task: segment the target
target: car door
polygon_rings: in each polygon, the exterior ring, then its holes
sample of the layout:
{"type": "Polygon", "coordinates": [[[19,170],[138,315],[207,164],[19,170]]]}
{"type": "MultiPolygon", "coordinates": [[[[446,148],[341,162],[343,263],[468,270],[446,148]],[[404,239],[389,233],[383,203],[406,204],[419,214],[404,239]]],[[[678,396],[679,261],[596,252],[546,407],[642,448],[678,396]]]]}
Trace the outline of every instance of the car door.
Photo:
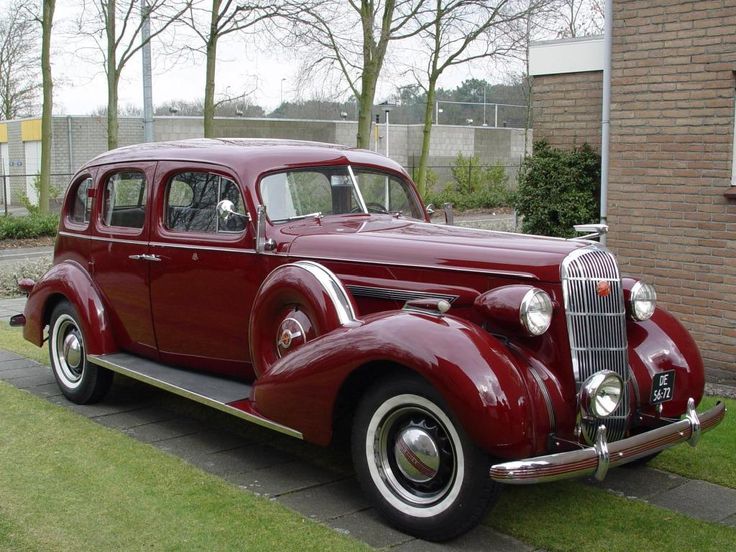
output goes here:
{"type": "Polygon", "coordinates": [[[161,162],[157,173],[156,212],[150,251],[162,260],[152,264],[150,285],[153,317],[161,361],[176,365],[238,377],[251,378],[248,335],[250,309],[263,274],[254,249],[254,239],[243,199],[243,192],[235,175],[218,166],[161,162]],[[236,213],[225,222],[217,215],[217,203],[224,199],[230,200],[236,213]]]}
{"type": "Polygon", "coordinates": [[[90,238],[90,271],[109,308],[109,315],[116,342],[124,350],[152,358],[157,357],[157,349],[150,309],[150,297],[148,285],[150,267],[156,260],[148,255],[150,184],[154,179],[156,162],[143,162],[109,166],[99,172],[95,191],[96,205],[93,212],[94,224],[90,238]]]}

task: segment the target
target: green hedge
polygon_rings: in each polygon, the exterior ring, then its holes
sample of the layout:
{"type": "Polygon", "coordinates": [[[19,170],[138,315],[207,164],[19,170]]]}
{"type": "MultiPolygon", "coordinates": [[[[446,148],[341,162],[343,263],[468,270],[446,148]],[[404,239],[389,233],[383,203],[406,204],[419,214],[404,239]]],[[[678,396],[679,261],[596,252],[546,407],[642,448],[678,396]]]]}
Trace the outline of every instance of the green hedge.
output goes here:
{"type": "Polygon", "coordinates": [[[20,217],[9,216],[5,217],[0,217],[0,240],[9,239],[20,239],[35,238],[45,236],[55,236],[59,225],[59,216],[55,214],[49,214],[45,215],[37,214],[29,214],[31,215],[20,217]]]}
{"type": "Polygon", "coordinates": [[[460,211],[478,208],[492,208],[509,206],[513,205],[513,193],[508,186],[508,177],[504,167],[498,164],[491,166],[482,166],[480,160],[476,155],[468,157],[458,154],[451,170],[454,181],[439,192],[428,191],[424,199],[426,204],[433,204],[438,207],[447,202],[452,203],[454,208],[460,211]]]}
{"type": "Polygon", "coordinates": [[[600,176],[601,157],[587,144],[573,150],[563,150],[550,147],[545,141],[535,142],[533,155],[526,158],[521,167],[515,205],[518,213],[523,217],[522,230],[527,233],[564,237],[575,237],[574,225],[599,222],[600,176]]]}

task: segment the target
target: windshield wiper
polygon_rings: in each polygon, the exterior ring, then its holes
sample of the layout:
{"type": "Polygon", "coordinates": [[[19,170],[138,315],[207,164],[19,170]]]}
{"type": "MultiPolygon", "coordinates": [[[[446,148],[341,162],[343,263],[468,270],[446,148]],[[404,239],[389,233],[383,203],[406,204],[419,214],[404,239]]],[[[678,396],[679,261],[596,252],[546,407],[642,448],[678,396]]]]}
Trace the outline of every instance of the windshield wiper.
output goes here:
{"type": "Polygon", "coordinates": [[[311,218],[319,219],[323,216],[321,212],[315,212],[306,214],[294,216],[282,219],[278,219],[271,221],[275,223],[284,222],[289,222],[302,219],[311,218]]]}

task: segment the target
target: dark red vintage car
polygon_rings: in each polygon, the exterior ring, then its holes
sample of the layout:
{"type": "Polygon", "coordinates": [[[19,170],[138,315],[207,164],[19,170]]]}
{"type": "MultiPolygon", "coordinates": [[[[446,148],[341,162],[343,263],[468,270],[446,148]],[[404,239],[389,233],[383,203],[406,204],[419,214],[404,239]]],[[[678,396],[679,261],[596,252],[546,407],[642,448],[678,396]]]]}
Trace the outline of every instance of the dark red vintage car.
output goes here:
{"type": "Polygon", "coordinates": [[[66,398],[81,404],[103,399],[115,371],[198,401],[251,422],[324,446],[343,430],[350,434],[355,470],[366,493],[390,522],[408,533],[435,540],[451,538],[475,526],[503,484],[527,484],[580,476],[603,478],[610,467],[645,460],[668,446],[697,439],[723,419],[724,405],[696,414],[704,386],[703,364],[694,340],[677,320],[656,305],[655,289],[640,281],[620,276],[615,257],[596,241],[557,239],[431,224],[410,177],[397,163],[375,153],[336,146],[292,141],[196,140],[121,148],[92,159],[75,175],[65,199],[52,269],[37,283],[21,282],[29,296],[24,315],[13,318],[28,340],[39,346],[48,338],[52,368],[66,398]]]}

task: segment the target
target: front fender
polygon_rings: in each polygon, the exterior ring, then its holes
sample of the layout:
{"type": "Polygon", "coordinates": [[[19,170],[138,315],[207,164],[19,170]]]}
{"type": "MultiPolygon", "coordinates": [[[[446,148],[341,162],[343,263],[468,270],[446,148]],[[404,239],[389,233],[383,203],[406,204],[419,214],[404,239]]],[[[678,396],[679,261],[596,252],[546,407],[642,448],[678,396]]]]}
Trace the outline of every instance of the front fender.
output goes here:
{"type": "Polygon", "coordinates": [[[43,329],[49,323],[46,319],[50,302],[61,295],[72,304],[79,316],[79,323],[84,334],[87,353],[99,355],[117,351],[117,347],[113,339],[109,321],[104,304],[94,282],[86,270],[76,261],[65,261],[53,266],[36,284],[29,295],[24,311],[26,322],[24,329],[24,338],[40,347],[43,343],[43,329]]]}
{"type": "Polygon", "coordinates": [[[387,363],[398,364],[416,372],[428,380],[441,394],[464,429],[478,445],[494,456],[517,457],[530,454],[533,441],[533,408],[521,369],[502,343],[476,325],[452,316],[437,316],[405,311],[369,315],[359,325],[339,328],[302,346],[278,361],[256,382],[254,391],[257,410],[267,417],[301,431],[306,439],[321,444],[327,444],[331,440],[333,409],[342,385],[353,371],[369,363],[387,363]]]}
{"type": "Polygon", "coordinates": [[[689,333],[673,315],[658,307],[651,318],[643,322],[627,321],[627,335],[629,346],[629,361],[638,389],[640,408],[644,413],[655,414],[655,408],[649,404],[653,378],[656,373],[671,370],[675,371],[674,397],[669,401],[662,403],[662,415],[668,417],[678,417],[686,411],[688,398],[692,397],[697,405],[703,397],[705,381],[703,361],[695,341],[689,333]]]}

